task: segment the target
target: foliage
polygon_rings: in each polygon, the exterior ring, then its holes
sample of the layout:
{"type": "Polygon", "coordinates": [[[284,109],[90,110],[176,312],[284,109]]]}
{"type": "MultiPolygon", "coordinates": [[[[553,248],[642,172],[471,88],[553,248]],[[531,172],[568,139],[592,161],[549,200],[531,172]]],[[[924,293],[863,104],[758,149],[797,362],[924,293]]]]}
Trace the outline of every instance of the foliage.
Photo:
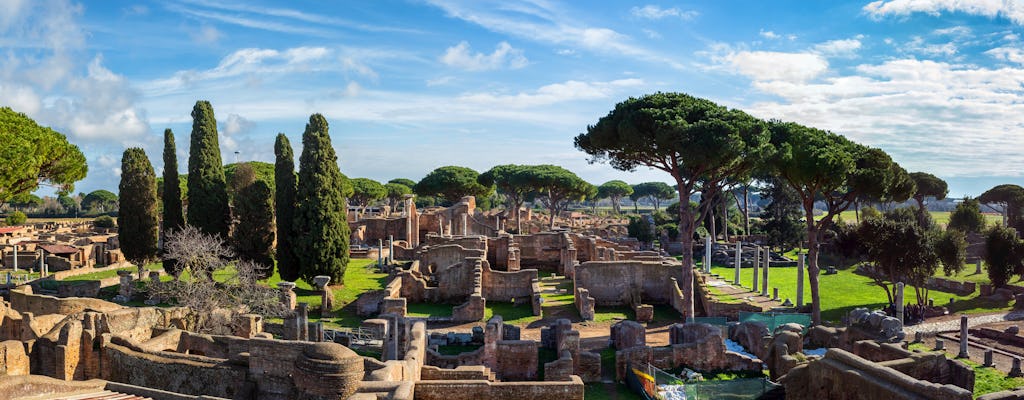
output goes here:
{"type": "Polygon", "coordinates": [[[316,275],[328,275],[335,284],[344,284],[344,274],[349,261],[349,240],[350,232],[347,221],[347,196],[352,194],[351,186],[346,187],[344,178],[339,169],[337,156],[331,142],[327,120],[321,114],[312,114],[303,135],[303,150],[300,156],[298,182],[296,194],[297,203],[293,223],[294,234],[293,247],[300,267],[299,274],[302,279],[310,283],[316,275]]]}
{"type": "MultiPolygon", "coordinates": [[[[616,105],[615,109],[574,139],[575,146],[590,156],[589,162],[607,161],[616,169],[630,171],[642,166],[658,169],[670,174],[675,181],[681,203],[680,220],[684,266],[693,265],[693,237],[699,221],[708,213],[708,209],[691,209],[688,200],[698,189],[710,198],[719,192],[727,179],[743,180],[771,150],[763,123],[739,110],[727,109],[708,100],[696,98],[682,93],[657,93],[639,98],[631,98],[616,105]]],[[[683,267],[681,287],[691,287],[694,274],[689,267],[683,267]]],[[[693,316],[693,296],[685,296],[683,310],[686,316],[693,316]]]]}
{"type": "Polygon", "coordinates": [[[773,121],[768,125],[772,135],[771,140],[777,150],[769,164],[773,173],[792,187],[800,196],[807,231],[808,249],[808,277],[811,285],[812,319],[815,323],[820,323],[820,295],[818,285],[818,247],[826,227],[833,223],[834,218],[849,207],[859,198],[873,198],[903,201],[910,197],[914,188],[908,174],[883,151],[854,143],[839,135],[791,123],[773,121]],[[813,213],[815,200],[825,202],[825,215],[816,220],[813,213]]]}
{"type": "MultiPolygon", "coordinates": [[[[244,167],[254,175],[256,180],[260,180],[267,184],[273,193],[275,189],[275,164],[257,161],[247,161],[243,162],[233,163],[224,166],[225,177],[227,182],[232,182],[235,174],[244,167]]],[[[232,196],[238,192],[231,193],[232,196]]]]}
{"type": "Polygon", "coordinates": [[[111,217],[107,215],[103,215],[94,219],[93,222],[94,226],[98,228],[114,228],[116,225],[116,221],[111,217]]]}
{"type": "Polygon", "coordinates": [[[386,193],[386,197],[389,206],[392,210],[396,209],[406,195],[412,194],[412,191],[411,187],[398,183],[390,183],[383,185],[386,193]]]}
{"type": "Polygon", "coordinates": [[[410,189],[414,187],[416,184],[416,182],[406,178],[396,178],[389,181],[387,183],[391,183],[403,185],[409,187],[410,189]]]}
{"type": "Polygon", "coordinates": [[[423,196],[434,196],[442,198],[450,204],[456,203],[463,197],[468,196],[483,197],[492,193],[493,187],[478,183],[479,174],[470,168],[455,166],[443,166],[432,171],[413,187],[415,194],[423,196]]]}
{"type": "Polygon", "coordinates": [[[363,209],[375,201],[385,198],[388,193],[386,188],[378,182],[367,178],[357,178],[349,180],[353,188],[353,194],[349,200],[356,205],[363,209]]]}
{"type": "Polygon", "coordinates": [[[656,210],[660,208],[661,200],[666,200],[671,199],[675,196],[676,190],[664,182],[646,182],[632,186],[633,192],[628,196],[634,203],[635,212],[637,202],[641,199],[646,198],[653,202],[656,210]]]}
{"type": "Polygon", "coordinates": [[[511,211],[516,221],[516,232],[521,231],[520,210],[524,202],[528,201],[534,196],[537,189],[536,170],[535,166],[507,164],[508,165],[498,165],[485,172],[478,177],[478,183],[484,186],[495,186],[498,193],[505,196],[507,209],[511,211]]]}
{"type": "Polygon", "coordinates": [[[16,226],[24,224],[27,220],[27,216],[23,212],[19,211],[13,211],[8,214],[5,219],[5,223],[9,226],[16,226]]]}
{"type": "Polygon", "coordinates": [[[555,217],[566,208],[569,201],[580,201],[592,195],[597,188],[580,178],[574,173],[559,166],[551,165],[538,165],[531,168],[537,190],[538,199],[549,211],[549,229],[553,229],[555,217]]]}
{"type": "Polygon", "coordinates": [[[947,230],[946,232],[936,233],[937,239],[935,246],[935,252],[943,266],[943,271],[946,276],[952,276],[958,274],[963,271],[965,266],[967,253],[967,247],[966,234],[957,230],[947,230]]]}
{"type": "Polygon", "coordinates": [[[240,184],[240,188],[233,199],[234,211],[238,218],[233,234],[232,243],[239,260],[249,261],[256,265],[264,267],[256,271],[260,279],[264,279],[273,274],[274,259],[273,255],[274,251],[273,247],[275,236],[273,200],[273,192],[266,182],[253,176],[249,184],[240,184]]]}
{"type": "Polygon", "coordinates": [[[89,193],[82,199],[82,207],[87,210],[94,212],[105,212],[115,209],[118,204],[118,196],[110,191],[100,189],[89,193]]]}
{"type": "Polygon", "coordinates": [[[679,226],[677,222],[671,222],[657,225],[657,235],[663,235],[670,240],[678,240],[680,231],[679,230],[679,226]]]}
{"type": "Polygon", "coordinates": [[[32,209],[40,207],[44,204],[44,200],[38,196],[30,193],[23,193],[18,195],[11,198],[9,202],[11,206],[21,209],[32,209]]]}
{"type": "Polygon", "coordinates": [[[142,148],[129,148],[124,151],[122,159],[119,192],[118,238],[122,252],[127,260],[136,265],[143,265],[157,257],[159,228],[159,218],[157,206],[155,173],[150,162],[142,148]]]}
{"type": "Polygon", "coordinates": [[[167,231],[179,229],[184,225],[184,218],[182,205],[181,188],[178,170],[177,154],[174,134],[170,129],[166,129],[164,133],[163,166],[162,197],[163,205],[163,230],[167,231]]]}
{"type": "Polygon", "coordinates": [[[975,199],[965,197],[956,207],[949,217],[949,221],[947,225],[947,230],[956,230],[967,233],[980,233],[985,227],[986,221],[980,210],[980,203],[975,199]]]}
{"type": "Polygon", "coordinates": [[[596,198],[600,199],[607,198],[611,201],[615,214],[621,214],[620,206],[620,202],[623,197],[630,196],[634,191],[633,187],[626,183],[620,180],[613,180],[604,183],[598,187],[596,198]]]}
{"type": "MultiPolygon", "coordinates": [[[[934,275],[938,268],[940,260],[935,249],[935,236],[918,224],[915,214],[911,211],[906,213],[894,212],[886,214],[884,218],[865,219],[858,230],[858,235],[866,251],[867,259],[875,264],[876,268],[875,282],[889,293],[891,303],[895,297],[895,291],[890,292],[887,283],[904,282],[914,286],[920,290],[924,285],[926,279],[934,275]]],[[[918,296],[919,304],[923,304],[924,296],[918,296]]]]}
{"type": "Polygon", "coordinates": [[[989,230],[986,236],[984,261],[987,267],[989,279],[994,287],[1004,287],[1014,273],[1020,274],[1024,257],[1024,245],[1017,239],[1015,231],[1011,228],[997,225],[989,230]]]}
{"type": "Polygon", "coordinates": [[[927,210],[925,206],[925,197],[933,197],[937,200],[943,200],[948,194],[948,186],[945,181],[931,174],[923,172],[914,172],[909,174],[910,177],[914,182],[916,189],[912,196],[917,203],[919,212],[918,215],[922,226],[925,222],[924,218],[927,214],[927,210]]]}
{"type": "Polygon", "coordinates": [[[275,182],[275,206],[277,242],[276,249],[277,268],[282,279],[289,281],[296,281],[300,276],[300,267],[292,245],[295,234],[295,215],[297,184],[297,176],[295,172],[293,151],[289,141],[285,134],[279,133],[276,138],[274,148],[276,157],[274,178],[275,182]]]}
{"type": "Polygon", "coordinates": [[[1004,209],[1004,213],[1006,217],[1007,226],[1015,228],[1019,231],[1024,231],[1024,218],[1021,214],[1024,209],[1024,189],[1020,186],[1012,184],[1004,184],[993,187],[977,198],[979,202],[985,204],[1000,204],[1004,209]]]}
{"type": "Polygon", "coordinates": [[[883,218],[883,213],[874,207],[868,206],[860,209],[860,220],[874,219],[883,218]]]}
{"type": "Polygon", "coordinates": [[[627,230],[629,237],[635,238],[642,243],[648,244],[653,242],[655,238],[655,233],[651,223],[642,216],[629,215],[629,223],[627,226],[627,230]]]}
{"type": "Polygon", "coordinates": [[[40,126],[25,114],[16,112],[7,107],[0,107],[0,155],[3,165],[0,169],[0,204],[20,194],[33,192],[41,183],[57,186],[62,194],[74,191],[74,183],[84,178],[88,169],[85,157],[77,146],[70,144],[64,135],[49,128],[40,126]]]}
{"type": "Polygon", "coordinates": [[[278,300],[277,290],[258,283],[259,271],[264,271],[268,268],[248,261],[236,261],[231,268],[227,268],[219,282],[213,278],[216,271],[225,270],[231,253],[219,236],[204,233],[191,226],[187,226],[182,229],[169,233],[165,245],[165,256],[178,262],[180,271],[188,271],[189,278],[170,281],[150,284],[147,289],[150,298],[157,301],[171,303],[189,309],[194,320],[191,329],[198,332],[217,333],[231,333],[214,330],[233,321],[232,315],[251,313],[260,314],[267,318],[283,315],[285,311],[278,300]],[[224,315],[226,310],[227,318],[217,322],[216,317],[224,315]]]}
{"type": "Polygon", "coordinates": [[[767,235],[767,241],[769,245],[781,248],[794,248],[800,246],[807,236],[802,221],[802,215],[801,200],[798,194],[784,182],[778,179],[771,179],[770,184],[763,195],[771,199],[762,215],[763,227],[767,235]]]}
{"type": "Polygon", "coordinates": [[[225,177],[218,139],[217,127],[212,106],[208,101],[197,101],[191,114],[193,120],[188,171],[188,205],[187,222],[204,233],[217,235],[224,239],[228,237],[231,218],[225,177]]]}
{"type": "Polygon", "coordinates": [[[74,198],[64,194],[60,194],[57,198],[58,203],[64,208],[66,213],[76,213],[78,210],[78,201],[74,198]]]}

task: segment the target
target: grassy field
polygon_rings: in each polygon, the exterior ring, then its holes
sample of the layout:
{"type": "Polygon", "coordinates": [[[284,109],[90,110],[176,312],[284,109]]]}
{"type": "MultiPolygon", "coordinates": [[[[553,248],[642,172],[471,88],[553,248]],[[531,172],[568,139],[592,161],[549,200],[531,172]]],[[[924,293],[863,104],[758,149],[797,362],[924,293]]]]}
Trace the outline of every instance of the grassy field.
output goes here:
{"type": "MultiPolygon", "coordinates": [[[[951,212],[947,211],[929,211],[929,213],[936,224],[944,226],[948,223],[951,212]]],[[[846,210],[839,214],[839,219],[847,223],[856,223],[857,217],[854,210],[846,210]]],[[[995,213],[983,213],[987,224],[990,226],[996,223],[1002,223],[1002,216],[995,213]]],[[[816,221],[823,216],[815,216],[816,221]]]]}
{"type": "MultiPolygon", "coordinates": [[[[852,309],[859,307],[866,307],[874,309],[882,308],[888,305],[888,299],[884,291],[869,278],[854,273],[852,269],[844,269],[833,275],[819,274],[819,283],[823,319],[837,322],[852,309]]],[[[949,300],[953,299],[950,311],[961,313],[982,313],[1009,309],[1008,305],[994,303],[986,299],[941,292],[933,290],[929,294],[937,305],[950,305],[949,300]]],[[[770,270],[769,288],[778,287],[782,299],[788,298],[796,302],[796,267],[775,267],[770,270]]],[[[735,271],[730,267],[714,266],[711,271],[731,280],[735,271]]],[[[752,269],[744,268],[741,272],[741,284],[747,288],[751,287],[752,269]]],[[[804,302],[810,302],[810,285],[805,275],[804,284],[804,302]]],[[[916,301],[915,293],[912,288],[907,288],[905,296],[908,302],[916,301]]]]}
{"type": "MultiPolygon", "coordinates": [[[[994,368],[986,367],[969,360],[961,359],[961,361],[973,368],[975,376],[975,384],[973,393],[973,397],[977,398],[986,394],[1007,390],[1013,390],[1019,388],[1024,387],[1024,378],[1014,377],[1010,377],[1005,373],[994,368]]],[[[920,343],[908,344],[908,349],[912,351],[932,351],[932,349],[924,344],[920,343]]],[[[945,353],[946,357],[951,358],[953,354],[945,353]]]]}

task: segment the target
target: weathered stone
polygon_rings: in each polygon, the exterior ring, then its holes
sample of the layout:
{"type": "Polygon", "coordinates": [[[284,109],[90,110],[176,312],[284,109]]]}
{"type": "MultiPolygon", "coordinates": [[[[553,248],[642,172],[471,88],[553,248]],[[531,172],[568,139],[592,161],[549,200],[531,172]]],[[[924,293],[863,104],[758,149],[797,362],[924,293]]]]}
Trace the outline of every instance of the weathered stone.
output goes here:
{"type": "Polygon", "coordinates": [[[627,321],[621,321],[611,326],[611,340],[616,350],[621,350],[646,345],[646,328],[638,322],[625,320],[627,321]]]}

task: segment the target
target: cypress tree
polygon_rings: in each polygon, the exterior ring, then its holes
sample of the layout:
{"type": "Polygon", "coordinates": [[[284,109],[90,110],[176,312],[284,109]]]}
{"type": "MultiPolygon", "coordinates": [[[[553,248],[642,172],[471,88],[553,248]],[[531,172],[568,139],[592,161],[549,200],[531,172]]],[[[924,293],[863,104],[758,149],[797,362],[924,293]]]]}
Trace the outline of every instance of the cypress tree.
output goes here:
{"type": "Polygon", "coordinates": [[[350,233],[346,217],[347,203],[343,179],[328,132],[328,123],[322,115],[315,114],[310,117],[303,136],[303,150],[300,157],[297,192],[297,203],[293,226],[295,231],[294,250],[299,262],[301,278],[310,283],[315,275],[330,275],[332,283],[343,284],[344,273],[349,260],[348,250],[350,233]]]}
{"type": "Polygon", "coordinates": [[[237,257],[241,260],[251,261],[263,267],[259,272],[261,280],[267,278],[273,274],[273,255],[274,225],[272,192],[269,185],[262,180],[256,179],[251,166],[244,164],[239,170],[235,177],[246,182],[233,182],[238,189],[233,201],[235,214],[238,218],[238,222],[234,229],[232,241],[237,257]],[[247,168],[249,173],[241,173],[243,168],[247,168]]]}
{"type": "Polygon", "coordinates": [[[278,133],[275,143],[275,153],[276,157],[275,168],[275,205],[277,224],[277,246],[276,250],[277,266],[281,279],[287,281],[294,281],[300,278],[299,265],[292,244],[295,233],[293,225],[296,203],[297,178],[295,171],[293,150],[288,139],[283,133],[278,133]]]}
{"type": "MultiPolygon", "coordinates": [[[[179,229],[184,226],[184,217],[182,208],[180,182],[178,168],[175,139],[171,129],[166,129],[164,133],[164,141],[163,160],[164,164],[163,177],[163,233],[164,237],[170,232],[179,229]]],[[[163,269],[173,275],[177,276],[174,260],[163,260],[163,269]]]]}
{"type": "Polygon", "coordinates": [[[147,262],[156,258],[159,223],[157,207],[156,176],[152,166],[144,151],[140,148],[128,148],[123,154],[121,168],[122,172],[119,188],[119,201],[118,232],[121,249],[127,260],[141,267],[147,262]]]}
{"type": "Polygon", "coordinates": [[[231,219],[222,160],[219,146],[216,122],[211,104],[207,101],[197,101],[192,112],[193,122],[188,170],[189,174],[188,184],[189,208],[187,215],[187,223],[205,233],[227,238],[231,219]]]}

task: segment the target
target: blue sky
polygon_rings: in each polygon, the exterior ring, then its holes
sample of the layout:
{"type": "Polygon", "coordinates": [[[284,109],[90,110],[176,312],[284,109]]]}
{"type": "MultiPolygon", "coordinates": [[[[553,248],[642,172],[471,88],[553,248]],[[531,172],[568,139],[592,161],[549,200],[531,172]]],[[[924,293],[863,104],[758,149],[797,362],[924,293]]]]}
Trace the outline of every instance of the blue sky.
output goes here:
{"type": "Polygon", "coordinates": [[[185,171],[193,103],[199,99],[211,100],[218,118],[224,159],[273,161],[273,138],[284,131],[299,152],[302,131],[310,113],[326,115],[342,171],[351,177],[418,179],[440,165],[465,165],[481,171],[503,163],[564,165],[595,185],[614,178],[633,183],[671,178],[659,171],[620,172],[602,164],[588,165],[584,154],[574,149],[571,140],[624,99],[658,91],[682,91],[763,117],[794,121],[833,131],[888,152],[909,171],[929,171],[949,181],[951,196],[975,195],[1001,182],[1024,184],[1024,2],[935,0],[831,1],[602,2],[427,0],[244,2],[176,0],[155,2],[135,1],[0,0],[0,102],[64,133],[86,153],[91,171],[77,190],[116,189],[121,152],[128,146],[144,146],[159,174],[162,130],[172,128],[178,138],[179,164],[185,171]]]}

